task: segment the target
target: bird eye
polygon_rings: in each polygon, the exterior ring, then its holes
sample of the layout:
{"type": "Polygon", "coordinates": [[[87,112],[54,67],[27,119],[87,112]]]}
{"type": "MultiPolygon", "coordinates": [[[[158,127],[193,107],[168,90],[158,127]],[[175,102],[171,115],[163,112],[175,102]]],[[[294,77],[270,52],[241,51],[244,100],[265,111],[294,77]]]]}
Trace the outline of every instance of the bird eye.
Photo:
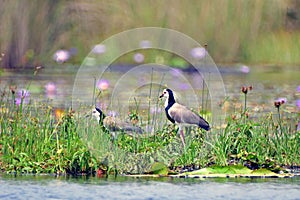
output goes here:
{"type": "Polygon", "coordinates": [[[165,94],[166,94],[166,92],[162,92],[165,94]]]}

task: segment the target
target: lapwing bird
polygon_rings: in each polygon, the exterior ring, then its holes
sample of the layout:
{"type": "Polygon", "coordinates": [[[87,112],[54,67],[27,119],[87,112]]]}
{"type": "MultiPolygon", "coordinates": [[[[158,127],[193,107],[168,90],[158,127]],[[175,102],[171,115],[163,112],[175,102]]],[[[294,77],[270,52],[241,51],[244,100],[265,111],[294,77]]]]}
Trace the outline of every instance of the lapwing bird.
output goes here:
{"type": "Polygon", "coordinates": [[[111,132],[111,133],[114,139],[115,137],[116,139],[118,131],[120,133],[125,133],[131,136],[135,136],[143,133],[143,130],[139,127],[130,123],[121,121],[119,118],[111,116],[106,116],[100,108],[95,107],[95,109],[93,109],[92,114],[93,117],[96,118],[100,125],[102,125],[111,132]]]}
{"type": "Polygon", "coordinates": [[[180,104],[175,101],[174,92],[170,89],[164,89],[162,94],[160,95],[160,99],[161,98],[165,97],[166,99],[164,106],[165,106],[165,110],[167,118],[173,123],[177,124],[179,128],[180,136],[183,144],[185,147],[184,135],[183,130],[183,126],[189,126],[193,125],[203,129],[207,131],[210,130],[210,126],[208,122],[199,115],[195,113],[185,106],[180,104]]]}

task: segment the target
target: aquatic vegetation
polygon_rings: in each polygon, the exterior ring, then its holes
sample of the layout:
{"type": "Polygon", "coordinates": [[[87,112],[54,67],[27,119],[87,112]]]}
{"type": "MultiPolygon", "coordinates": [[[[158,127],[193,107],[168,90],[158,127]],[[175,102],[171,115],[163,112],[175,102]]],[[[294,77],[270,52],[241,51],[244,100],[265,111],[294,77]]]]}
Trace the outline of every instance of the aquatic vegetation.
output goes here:
{"type": "MultiPolygon", "coordinates": [[[[49,103],[36,102],[32,100],[24,107],[22,102],[17,107],[12,100],[17,92],[15,86],[1,91],[0,140],[0,169],[8,173],[23,173],[92,174],[102,176],[106,174],[138,174],[142,173],[165,174],[175,174],[183,172],[198,170],[205,167],[216,166],[230,166],[235,165],[244,166],[251,170],[266,168],[274,172],[284,171],[285,167],[300,166],[299,150],[300,136],[294,125],[298,117],[297,113],[281,115],[280,121],[276,120],[277,113],[268,113],[258,118],[251,118],[251,112],[245,102],[245,109],[236,111],[226,119],[226,126],[222,128],[213,128],[208,134],[200,129],[187,128],[186,141],[186,148],[182,146],[180,138],[177,133],[178,127],[167,124],[164,112],[156,112],[149,108],[149,114],[158,116],[144,119],[139,112],[138,105],[125,117],[145,129],[145,125],[162,123],[163,127],[153,129],[153,133],[147,133],[142,136],[131,136],[122,134],[114,140],[107,130],[100,128],[98,123],[70,109],[55,108],[49,103]],[[245,110],[247,110],[247,120],[245,120],[245,110]]],[[[278,99],[274,104],[275,108],[279,109],[287,99],[278,99]]],[[[249,86],[241,89],[242,93],[246,96],[253,87],[249,86]]],[[[163,109],[158,101],[157,109],[163,109]]],[[[23,91],[22,95],[25,99],[26,95],[23,91]]],[[[284,109],[279,112],[285,113],[284,109]]]]}

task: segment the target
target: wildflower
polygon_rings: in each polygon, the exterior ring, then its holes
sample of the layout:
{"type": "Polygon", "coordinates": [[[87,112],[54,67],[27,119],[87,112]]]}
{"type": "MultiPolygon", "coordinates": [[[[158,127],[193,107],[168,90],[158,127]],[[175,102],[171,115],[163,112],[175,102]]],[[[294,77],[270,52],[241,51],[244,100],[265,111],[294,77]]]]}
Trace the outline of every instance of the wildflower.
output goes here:
{"type": "Polygon", "coordinates": [[[98,54],[102,54],[106,52],[106,46],[103,44],[97,44],[99,45],[95,45],[92,51],[93,53],[98,54]]]}
{"type": "Polygon", "coordinates": [[[275,107],[278,108],[281,106],[281,102],[277,101],[275,101],[274,104],[275,107]]]}
{"type": "Polygon", "coordinates": [[[46,92],[50,93],[54,93],[56,90],[56,85],[52,82],[50,82],[45,85],[46,92]]]}
{"type": "Polygon", "coordinates": [[[205,57],[206,55],[206,49],[202,47],[197,47],[193,48],[190,52],[191,56],[196,59],[201,59],[205,57]]]}
{"type": "Polygon", "coordinates": [[[142,63],[144,60],[144,55],[140,53],[136,53],[133,58],[136,63],[142,63]]]}
{"type": "Polygon", "coordinates": [[[240,66],[240,70],[239,68],[240,72],[241,72],[246,74],[250,72],[250,68],[248,66],[244,65],[240,66]]]}
{"type": "Polygon", "coordinates": [[[140,47],[144,49],[152,47],[151,46],[151,42],[148,40],[142,40],[140,43],[140,47]]]}
{"type": "Polygon", "coordinates": [[[300,84],[297,88],[297,91],[300,92],[300,84]]]}
{"type": "Polygon", "coordinates": [[[248,88],[244,86],[242,86],[241,91],[245,94],[247,94],[248,90],[248,88]]]}
{"type": "Polygon", "coordinates": [[[30,95],[29,91],[28,91],[24,89],[20,90],[19,90],[17,94],[19,95],[15,98],[15,103],[16,105],[20,105],[22,102],[26,104],[30,103],[29,102],[29,99],[30,95]]]}
{"type": "Polygon", "coordinates": [[[55,119],[58,121],[62,119],[65,114],[65,110],[61,108],[55,108],[54,111],[55,119]]]}
{"type": "Polygon", "coordinates": [[[300,99],[299,99],[297,100],[296,101],[296,105],[298,108],[299,110],[300,108],[300,99]]]}
{"type": "Polygon", "coordinates": [[[274,101],[274,106],[279,109],[279,107],[283,104],[287,102],[287,99],[285,98],[280,98],[274,101]]]}
{"type": "Polygon", "coordinates": [[[110,84],[109,85],[109,81],[105,79],[102,79],[98,81],[96,85],[97,85],[97,87],[101,90],[107,90],[108,89],[110,84]]]}
{"type": "Polygon", "coordinates": [[[52,82],[48,82],[45,86],[46,97],[47,96],[49,98],[53,98],[55,96],[57,89],[56,85],[54,85],[56,84],[52,82]]]}
{"type": "Polygon", "coordinates": [[[22,89],[18,91],[18,95],[19,97],[24,99],[25,98],[29,97],[30,95],[29,91],[25,90],[26,89],[22,89]]]}
{"type": "Polygon", "coordinates": [[[249,90],[250,92],[253,88],[253,86],[251,85],[247,87],[246,86],[242,86],[241,91],[245,94],[247,94],[249,90]]]}
{"type": "Polygon", "coordinates": [[[281,104],[283,104],[287,102],[287,98],[280,98],[276,100],[281,102],[281,104]]]}
{"type": "Polygon", "coordinates": [[[62,50],[57,50],[53,56],[53,58],[57,63],[61,64],[65,62],[70,58],[70,54],[67,50],[63,50],[61,49],[62,50]]]}

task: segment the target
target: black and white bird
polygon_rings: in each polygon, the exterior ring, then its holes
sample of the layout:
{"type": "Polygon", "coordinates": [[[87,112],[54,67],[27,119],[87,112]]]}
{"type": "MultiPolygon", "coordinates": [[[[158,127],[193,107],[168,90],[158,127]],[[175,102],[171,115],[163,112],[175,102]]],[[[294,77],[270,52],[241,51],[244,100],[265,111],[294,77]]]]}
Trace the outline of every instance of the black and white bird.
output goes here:
{"type": "Polygon", "coordinates": [[[114,139],[115,138],[117,137],[117,133],[125,133],[131,136],[136,136],[143,133],[143,131],[140,127],[127,122],[121,121],[119,118],[111,116],[106,116],[101,109],[100,109],[96,107],[92,110],[92,115],[99,123],[101,125],[110,131],[114,139]]]}
{"type": "Polygon", "coordinates": [[[208,122],[206,120],[196,113],[192,111],[188,108],[187,107],[176,102],[175,99],[173,91],[170,89],[164,89],[162,94],[160,95],[160,99],[161,98],[165,97],[166,99],[164,106],[165,106],[165,110],[167,118],[173,123],[177,124],[179,128],[180,136],[183,144],[185,147],[184,135],[183,130],[183,126],[189,126],[193,125],[203,129],[207,131],[210,130],[210,126],[208,122]]]}

